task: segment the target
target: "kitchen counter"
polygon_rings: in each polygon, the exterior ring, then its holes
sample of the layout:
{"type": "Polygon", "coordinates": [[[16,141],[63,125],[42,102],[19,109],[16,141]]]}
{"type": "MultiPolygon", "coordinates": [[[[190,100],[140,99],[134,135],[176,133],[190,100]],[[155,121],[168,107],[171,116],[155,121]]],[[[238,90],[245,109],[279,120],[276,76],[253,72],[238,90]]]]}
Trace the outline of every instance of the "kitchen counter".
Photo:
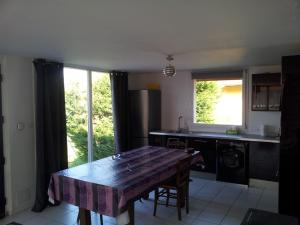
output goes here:
{"type": "Polygon", "coordinates": [[[279,137],[267,137],[258,135],[248,134],[231,135],[223,133],[203,132],[188,131],[186,132],[166,131],[160,130],[162,131],[154,131],[149,133],[150,135],[171,136],[184,137],[203,138],[223,140],[232,140],[245,141],[256,142],[275,143],[280,143],[280,141],[279,137]]]}

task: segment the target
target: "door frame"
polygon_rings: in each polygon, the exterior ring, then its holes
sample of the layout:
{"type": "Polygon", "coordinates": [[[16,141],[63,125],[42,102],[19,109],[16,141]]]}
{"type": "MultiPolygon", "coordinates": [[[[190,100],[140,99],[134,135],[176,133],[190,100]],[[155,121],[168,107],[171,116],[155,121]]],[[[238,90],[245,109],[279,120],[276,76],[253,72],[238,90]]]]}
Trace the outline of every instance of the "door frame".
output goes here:
{"type": "Polygon", "coordinates": [[[5,182],[4,176],[4,172],[5,160],[4,156],[3,137],[3,125],[4,121],[2,111],[2,82],[1,63],[0,65],[0,218],[3,218],[5,215],[5,207],[6,203],[5,192],[5,186],[4,182],[5,182]]]}

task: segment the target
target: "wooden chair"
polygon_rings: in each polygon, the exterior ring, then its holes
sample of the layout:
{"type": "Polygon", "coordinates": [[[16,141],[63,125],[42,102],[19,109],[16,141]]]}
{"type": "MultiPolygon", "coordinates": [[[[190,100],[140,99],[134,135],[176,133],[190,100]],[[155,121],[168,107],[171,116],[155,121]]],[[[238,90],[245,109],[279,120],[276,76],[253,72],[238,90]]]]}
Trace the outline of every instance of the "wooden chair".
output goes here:
{"type": "Polygon", "coordinates": [[[167,148],[174,149],[186,149],[187,147],[187,143],[188,145],[187,141],[182,141],[178,138],[168,138],[167,141],[167,148]]]}
{"type": "Polygon", "coordinates": [[[153,215],[156,216],[157,207],[160,196],[166,198],[166,201],[164,205],[167,207],[169,206],[173,206],[177,207],[178,214],[178,218],[181,222],[181,208],[185,206],[187,215],[189,212],[189,179],[190,173],[191,157],[187,158],[179,161],[176,166],[177,170],[175,177],[164,183],[157,188],[156,187],[155,191],[154,210],[153,215]],[[169,199],[171,198],[176,199],[176,205],[170,205],[169,203],[169,199]],[[175,193],[174,193],[170,191],[175,191],[175,193]]]}

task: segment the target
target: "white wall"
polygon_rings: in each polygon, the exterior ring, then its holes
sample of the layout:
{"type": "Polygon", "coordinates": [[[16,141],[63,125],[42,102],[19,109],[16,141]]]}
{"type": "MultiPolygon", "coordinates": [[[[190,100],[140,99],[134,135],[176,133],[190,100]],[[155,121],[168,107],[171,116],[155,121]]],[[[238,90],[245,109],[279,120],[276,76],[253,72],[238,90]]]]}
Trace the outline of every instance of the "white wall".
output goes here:
{"type": "MultiPolygon", "coordinates": [[[[159,73],[149,73],[129,74],[129,89],[133,90],[136,89],[148,89],[148,84],[155,83],[159,84],[162,92],[162,129],[169,130],[175,130],[178,126],[178,116],[183,115],[186,124],[188,124],[190,130],[199,131],[207,131],[224,132],[224,128],[209,128],[199,125],[192,124],[193,118],[193,82],[191,78],[191,72],[187,71],[182,72],[178,72],[175,77],[171,78],[164,77],[159,73]]],[[[248,111],[248,121],[247,119],[248,128],[244,131],[247,133],[259,133],[259,128],[261,123],[279,128],[280,124],[280,112],[252,112],[250,107],[251,101],[251,88],[249,88],[248,99],[249,104],[248,111]]],[[[281,67],[277,65],[272,66],[254,66],[248,68],[249,74],[255,73],[274,72],[281,72],[281,67]]],[[[248,86],[251,87],[251,82],[248,86]]]]}
{"type": "Polygon", "coordinates": [[[35,155],[34,132],[34,110],[33,73],[32,59],[26,58],[7,56],[3,56],[0,60],[2,68],[3,79],[2,88],[2,95],[4,122],[4,152],[6,160],[5,171],[5,180],[7,204],[7,210],[9,214],[12,214],[32,206],[35,190],[35,155]],[[17,129],[18,124],[24,127],[20,129],[17,129]]]}

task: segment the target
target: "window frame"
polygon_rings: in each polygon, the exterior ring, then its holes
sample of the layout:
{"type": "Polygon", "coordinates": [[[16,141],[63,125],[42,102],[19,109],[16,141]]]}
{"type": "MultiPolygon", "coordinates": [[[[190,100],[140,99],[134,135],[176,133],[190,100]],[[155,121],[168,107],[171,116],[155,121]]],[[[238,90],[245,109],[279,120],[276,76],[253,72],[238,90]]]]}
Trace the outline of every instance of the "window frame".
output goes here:
{"type": "Polygon", "coordinates": [[[88,126],[87,146],[88,154],[88,163],[95,161],[94,156],[94,150],[93,146],[94,134],[92,117],[93,113],[93,104],[92,106],[93,101],[92,96],[93,98],[92,83],[92,73],[95,72],[105,73],[109,74],[109,71],[102,70],[95,68],[86,67],[82,66],[71,65],[65,64],[64,67],[65,68],[77,69],[86,71],[87,73],[86,77],[87,83],[87,100],[88,126]]]}
{"type": "MultiPolygon", "coordinates": [[[[196,104],[195,102],[196,100],[195,83],[201,79],[193,78],[192,77],[193,87],[193,114],[192,118],[193,122],[192,123],[195,128],[203,128],[207,130],[217,130],[224,129],[224,130],[228,129],[232,127],[236,127],[240,129],[247,129],[248,109],[248,99],[249,93],[248,95],[249,85],[249,80],[248,71],[243,69],[241,78],[242,80],[242,124],[240,125],[235,125],[217,124],[213,124],[197,123],[196,120],[196,107],[195,109],[196,104]]],[[[221,81],[224,76],[220,71],[219,75],[214,75],[215,77],[219,77],[221,81]]],[[[216,79],[211,79],[211,81],[218,80],[216,79]]],[[[210,81],[209,79],[205,79],[205,80],[210,81]]]]}

